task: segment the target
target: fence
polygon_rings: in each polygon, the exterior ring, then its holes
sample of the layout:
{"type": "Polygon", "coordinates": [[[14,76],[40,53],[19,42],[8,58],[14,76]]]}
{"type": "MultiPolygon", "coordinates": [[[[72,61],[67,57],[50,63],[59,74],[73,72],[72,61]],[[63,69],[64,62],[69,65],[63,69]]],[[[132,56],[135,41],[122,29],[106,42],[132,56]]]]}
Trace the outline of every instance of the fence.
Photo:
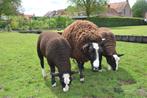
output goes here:
{"type": "Polygon", "coordinates": [[[147,36],[139,36],[125,35],[114,35],[116,36],[116,40],[119,41],[133,42],[140,43],[147,43],[147,36]]]}

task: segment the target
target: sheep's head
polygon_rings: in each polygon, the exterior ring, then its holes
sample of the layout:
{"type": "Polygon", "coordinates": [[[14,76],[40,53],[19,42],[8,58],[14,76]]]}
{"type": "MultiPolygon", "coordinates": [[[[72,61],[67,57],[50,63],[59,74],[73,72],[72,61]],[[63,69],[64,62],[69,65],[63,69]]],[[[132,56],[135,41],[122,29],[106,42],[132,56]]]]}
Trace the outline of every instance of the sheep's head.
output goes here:
{"type": "Polygon", "coordinates": [[[69,86],[71,82],[71,77],[69,73],[65,73],[61,75],[63,76],[60,77],[60,81],[62,86],[63,91],[66,92],[69,90],[69,86]]]}
{"type": "Polygon", "coordinates": [[[118,70],[118,64],[119,64],[120,56],[123,56],[123,54],[120,55],[119,54],[108,55],[106,56],[107,61],[110,66],[108,67],[108,70],[111,70],[111,69],[115,71],[115,70],[118,70]],[[111,67],[110,67],[111,66],[111,67]]]}
{"type": "Polygon", "coordinates": [[[63,91],[66,92],[69,90],[69,86],[70,86],[72,80],[71,75],[78,72],[71,71],[73,72],[60,73],[56,73],[51,75],[58,76],[59,76],[60,80],[60,82],[62,86],[63,91]]]}
{"type": "Polygon", "coordinates": [[[98,43],[94,42],[90,42],[92,43],[88,43],[84,45],[83,44],[82,50],[81,50],[86,57],[90,60],[92,66],[92,70],[97,71],[99,70],[99,49],[100,51],[99,47],[100,48],[98,43]]]}

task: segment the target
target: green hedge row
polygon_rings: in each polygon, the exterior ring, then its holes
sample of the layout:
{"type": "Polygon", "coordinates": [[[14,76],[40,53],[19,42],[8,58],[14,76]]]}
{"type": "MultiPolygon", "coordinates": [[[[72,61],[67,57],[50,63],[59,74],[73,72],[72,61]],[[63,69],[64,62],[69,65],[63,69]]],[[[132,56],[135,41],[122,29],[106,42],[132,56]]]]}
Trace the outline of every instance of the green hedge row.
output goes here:
{"type": "Polygon", "coordinates": [[[128,26],[139,25],[143,25],[147,23],[145,23],[143,18],[133,18],[119,17],[102,17],[104,18],[100,17],[91,17],[87,19],[91,21],[94,23],[98,26],[112,27],[119,26],[128,26]]]}

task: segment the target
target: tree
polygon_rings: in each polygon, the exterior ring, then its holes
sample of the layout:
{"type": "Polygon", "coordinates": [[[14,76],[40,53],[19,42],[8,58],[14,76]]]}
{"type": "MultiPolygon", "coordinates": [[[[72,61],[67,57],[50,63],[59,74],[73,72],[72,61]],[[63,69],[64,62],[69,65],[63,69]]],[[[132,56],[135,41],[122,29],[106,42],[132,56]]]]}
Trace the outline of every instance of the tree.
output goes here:
{"type": "Polygon", "coordinates": [[[135,4],[134,4],[132,8],[134,18],[135,17],[144,17],[144,15],[147,10],[147,0],[137,0],[135,4]]]}
{"type": "Polygon", "coordinates": [[[7,15],[7,16],[11,15],[15,15],[20,11],[18,10],[21,4],[21,0],[0,0],[0,17],[3,13],[3,15],[7,15]]]}
{"type": "Polygon", "coordinates": [[[107,0],[68,0],[75,6],[77,7],[75,8],[85,11],[86,15],[89,17],[91,15],[97,13],[95,12],[99,12],[103,10],[104,9],[104,5],[105,5],[107,0]]]}
{"type": "Polygon", "coordinates": [[[1,16],[3,15],[4,16],[2,20],[3,21],[4,19],[5,23],[5,29],[6,27],[9,32],[11,29],[10,25],[11,23],[10,15],[14,15],[18,14],[19,11],[18,10],[21,4],[21,0],[0,0],[0,22],[1,20],[1,16]]]}
{"type": "Polygon", "coordinates": [[[74,6],[70,5],[66,8],[65,12],[66,10],[66,14],[68,14],[70,16],[74,16],[74,14],[78,12],[78,9],[74,6]]]}

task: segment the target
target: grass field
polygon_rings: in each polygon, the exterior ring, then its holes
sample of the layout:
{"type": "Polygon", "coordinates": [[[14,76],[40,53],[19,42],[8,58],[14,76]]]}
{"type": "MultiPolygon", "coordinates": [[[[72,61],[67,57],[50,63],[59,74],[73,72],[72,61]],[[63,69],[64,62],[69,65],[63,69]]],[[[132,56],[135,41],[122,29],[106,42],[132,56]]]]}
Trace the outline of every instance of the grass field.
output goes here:
{"type": "MultiPolygon", "coordinates": [[[[114,34],[119,35],[134,35],[143,36],[147,36],[147,25],[142,25],[140,26],[128,26],[114,27],[109,27],[112,31],[114,34]]],[[[50,30],[53,32],[63,32],[63,30],[59,31],[55,30],[50,30]]]]}
{"type": "MultiPolygon", "coordinates": [[[[107,65],[104,59],[103,68],[106,70],[102,72],[92,72],[89,63],[86,63],[84,72],[85,76],[85,83],[80,83],[78,74],[73,75],[73,79],[70,90],[69,92],[65,93],[62,90],[57,77],[57,87],[52,88],[50,84],[50,80],[49,75],[46,81],[42,78],[41,70],[38,58],[36,52],[36,43],[38,35],[34,34],[9,33],[0,33],[0,98],[147,98],[147,44],[142,44],[122,42],[117,42],[117,49],[119,53],[123,53],[125,54],[122,58],[120,62],[120,66],[118,71],[114,72],[115,71],[107,71],[107,65]]],[[[72,62],[72,69],[77,71],[77,66],[72,62]]],[[[46,70],[49,74],[49,68],[46,62],[46,70]]]]}
{"type": "Polygon", "coordinates": [[[129,26],[115,27],[111,27],[111,28],[113,32],[114,33],[120,35],[140,35],[138,36],[146,35],[147,37],[147,25],[143,25],[141,26],[129,26]]]}

